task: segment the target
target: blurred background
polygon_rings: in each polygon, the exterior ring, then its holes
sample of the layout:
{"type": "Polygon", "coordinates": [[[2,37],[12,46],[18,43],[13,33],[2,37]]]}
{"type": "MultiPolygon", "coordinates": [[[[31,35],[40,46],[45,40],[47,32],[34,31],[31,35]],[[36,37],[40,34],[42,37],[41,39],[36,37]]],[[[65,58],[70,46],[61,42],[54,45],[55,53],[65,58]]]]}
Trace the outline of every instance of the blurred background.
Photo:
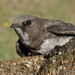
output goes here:
{"type": "Polygon", "coordinates": [[[67,22],[69,22],[73,24],[75,24],[75,0],[0,0],[0,61],[7,60],[15,58],[19,58],[19,57],[16,53],[15,48],[16,42],[18,38],[14,31],[11,29],[10,30],[10,26],[12,23],[14,18],[21,15],[26,14],[30,14],[36,16],[43,17],[43,18],[58,19],[63,20],[67,22]]]}

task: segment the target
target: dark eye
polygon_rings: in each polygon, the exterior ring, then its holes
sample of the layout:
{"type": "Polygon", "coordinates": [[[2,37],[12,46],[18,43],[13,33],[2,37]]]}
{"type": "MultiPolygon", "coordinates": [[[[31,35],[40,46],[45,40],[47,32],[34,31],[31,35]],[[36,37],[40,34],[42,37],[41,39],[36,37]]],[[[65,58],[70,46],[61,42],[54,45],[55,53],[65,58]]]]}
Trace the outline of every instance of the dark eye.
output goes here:
{"type": "Polygon", "coordinates": [[[29,26],[27,25],[31,25],[31,20],[27,20],[27,21],[22,22],[22,25],[29,26]]]}

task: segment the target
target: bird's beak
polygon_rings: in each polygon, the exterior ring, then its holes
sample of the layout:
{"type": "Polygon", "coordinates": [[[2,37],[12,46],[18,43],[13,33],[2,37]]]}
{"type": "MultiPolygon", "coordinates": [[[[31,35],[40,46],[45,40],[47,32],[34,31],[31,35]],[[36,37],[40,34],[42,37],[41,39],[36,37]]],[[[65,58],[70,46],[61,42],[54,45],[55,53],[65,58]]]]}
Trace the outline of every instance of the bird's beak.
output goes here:
{"type": "Polygon", "coordinates": [[[16,24],[13,24],[9,27],[11,28],[20,27],[20,26],[16,24]]]}
{"type": "Polygon", "coordinates": [[[13,24],[9,27],[12,28],[13,28],[17,25],[13,24]]]}

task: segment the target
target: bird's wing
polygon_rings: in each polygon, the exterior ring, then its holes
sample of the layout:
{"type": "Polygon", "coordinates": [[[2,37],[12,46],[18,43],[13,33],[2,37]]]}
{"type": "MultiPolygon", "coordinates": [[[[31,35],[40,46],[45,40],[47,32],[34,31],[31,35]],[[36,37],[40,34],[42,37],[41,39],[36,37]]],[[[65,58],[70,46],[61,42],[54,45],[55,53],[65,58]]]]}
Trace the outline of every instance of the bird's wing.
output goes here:
{"type": "Polygon", "coordinates": [[[74,36],[75,36],[75,26],[69,23],[62,23],[64,24],[61,23],[57,25],[57,24],[52,25],[48,27],[47,26],[47,31],[52,33],[56,35],[60,35],[60,36],[64,35],[71,36],[69,35],[74,36]]]}

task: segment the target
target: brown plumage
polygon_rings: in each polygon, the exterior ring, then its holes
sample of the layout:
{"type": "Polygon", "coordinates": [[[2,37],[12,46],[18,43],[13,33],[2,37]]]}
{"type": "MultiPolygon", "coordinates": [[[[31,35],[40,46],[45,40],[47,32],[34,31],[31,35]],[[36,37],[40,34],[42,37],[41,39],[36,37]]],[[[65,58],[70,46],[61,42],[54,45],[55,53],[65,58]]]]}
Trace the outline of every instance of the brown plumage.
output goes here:
{"type": "Polygon", "coordinates": [[[50,54],[51,51],[57,47],[63,47],[61,46],[65,45],[74,38],[75,34],[75,26],[69,23],[66,23],[62,21],[58,20],[45,19],[29,15],[24,15],[22,16],[21,16],[15,19],[11,27],[14,28],[14,29],[19,37],[19,39],[17,43],[17,49],[16,49],[18,54],[21,56],[36,55],[41,54],[45,56],[48,56],[46,55],[50,54]]]}

